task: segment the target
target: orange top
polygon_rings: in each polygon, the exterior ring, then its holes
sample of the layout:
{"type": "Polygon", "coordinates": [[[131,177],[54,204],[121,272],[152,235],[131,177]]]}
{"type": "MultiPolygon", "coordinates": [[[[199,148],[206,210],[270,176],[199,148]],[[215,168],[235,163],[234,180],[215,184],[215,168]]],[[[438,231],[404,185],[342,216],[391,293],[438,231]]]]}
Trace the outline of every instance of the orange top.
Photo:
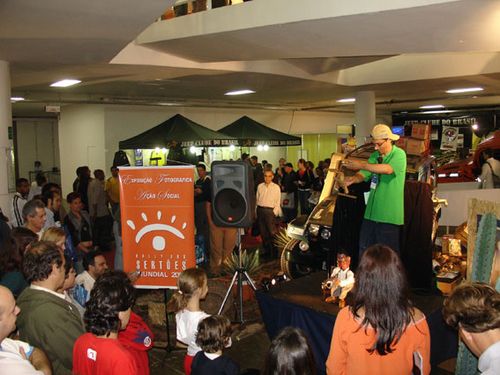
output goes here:
{"type": "Polygon", "coordinates": [[[383,356],[379,355],[376,351],[371,354],[366,350],[372,347],[376,339],[375,330],[370,327],[366,329],[355,319],[348,307],[344,307],[339,313],[335,322],[329,355],[326,362],[327,375],[367,375],[384,375],[389,374],[408,375],[412,374],[414,362],[414,352],[417,361],[421,362],[422,374],[426,375],[430,374],[430,332],[425,317],[409,325],[398,342],[393,348],[393,352],[383,356]]]}

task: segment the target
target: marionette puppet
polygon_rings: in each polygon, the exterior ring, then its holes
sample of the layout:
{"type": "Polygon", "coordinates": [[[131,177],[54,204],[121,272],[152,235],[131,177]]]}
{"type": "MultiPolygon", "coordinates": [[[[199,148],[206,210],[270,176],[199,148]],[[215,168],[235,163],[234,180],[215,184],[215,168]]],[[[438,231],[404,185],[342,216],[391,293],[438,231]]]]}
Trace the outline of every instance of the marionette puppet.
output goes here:
{"type": "Polygon", "coordinates": [[[353,288],[355,280],[354,277],[354,273],[349,269],[351,257],[342,252],[337,255],[337,267],[334,268],[329,278],[322,282],[322,290],[325,297],[325,302],[330,303],[334,303],[338,302],[340,308],[345,307],[345,299],[350,290],[353,288]]]}

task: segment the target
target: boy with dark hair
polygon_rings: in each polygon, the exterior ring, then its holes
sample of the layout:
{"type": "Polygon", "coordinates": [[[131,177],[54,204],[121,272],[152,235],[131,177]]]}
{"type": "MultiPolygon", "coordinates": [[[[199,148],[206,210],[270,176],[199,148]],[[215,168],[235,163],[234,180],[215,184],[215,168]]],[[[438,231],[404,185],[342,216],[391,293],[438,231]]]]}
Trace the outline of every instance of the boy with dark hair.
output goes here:
{"type": "Polygon", "coordinates": [[[478,368],[483,375],[490,375],[497,374],[500,367],[500,293],[490,286],[486,284],[478,283],[464,283],[456,288],[448,298],[444,301],[443,315],[447,324],[459,330],[460,336],[471,352],[479,358],[478,364],[478,368]]]}
{"type": "Polygon", "coordinates": [[[76,340],[73,350],[73,373],[81,375],[106,374],[112,374],[127,375],[138,374],[137,365],[132,354],[118,341],[118,332],[126,328],[130,318],[131,308],[135,300],[135,290],[127,276],[120,271],[114,271],[103,275],[96,283],[91,293],[84,315],[84,319],[87,332],[76,340]]]}
{"type": "Polygon", "coordinates": [[[239,366],[231,359],[223,355],[223,349],[231,345],[231,326],[229,321],[225,316],[219,315],[215,315],[204,318],[198,325],[198,329],[195,343],[203,349],[197,353],[193,360],[191,370],[191,375],[235,375],[239,374],[239,366]]]}

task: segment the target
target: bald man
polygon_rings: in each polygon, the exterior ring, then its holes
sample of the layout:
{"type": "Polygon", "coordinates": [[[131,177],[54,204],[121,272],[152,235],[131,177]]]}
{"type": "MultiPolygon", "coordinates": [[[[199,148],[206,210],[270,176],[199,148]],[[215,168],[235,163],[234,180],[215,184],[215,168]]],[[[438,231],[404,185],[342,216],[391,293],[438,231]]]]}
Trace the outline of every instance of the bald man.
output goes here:
{"type": "Polygon", "coordinates": [[[37,349],[22,341],[9,339],[7,336],[15,330],[17,316],[20,311],[10,290],[0,285],[0,368],[2,374],[10,374],[29,375],[33,374],[40,375],[48,375],[52,374],[50,363],[47,357],[41,350],[37,349]]]}

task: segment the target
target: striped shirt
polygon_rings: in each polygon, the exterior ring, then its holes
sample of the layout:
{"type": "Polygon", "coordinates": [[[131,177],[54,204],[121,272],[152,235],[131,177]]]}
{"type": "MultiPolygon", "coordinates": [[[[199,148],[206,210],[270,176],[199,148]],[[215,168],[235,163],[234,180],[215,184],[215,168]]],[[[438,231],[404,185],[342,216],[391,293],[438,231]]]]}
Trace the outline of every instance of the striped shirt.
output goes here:
{"type": "Polygon", "coordinates": [[[23,198],[21,194],[18,192],[16,192],[13,198],[12,203],[12,207],[11,223],[12,227],[20,227],[24,225],[24,221],[22,213],[23,208],[27,201],[27,200],[23,198]]]}

